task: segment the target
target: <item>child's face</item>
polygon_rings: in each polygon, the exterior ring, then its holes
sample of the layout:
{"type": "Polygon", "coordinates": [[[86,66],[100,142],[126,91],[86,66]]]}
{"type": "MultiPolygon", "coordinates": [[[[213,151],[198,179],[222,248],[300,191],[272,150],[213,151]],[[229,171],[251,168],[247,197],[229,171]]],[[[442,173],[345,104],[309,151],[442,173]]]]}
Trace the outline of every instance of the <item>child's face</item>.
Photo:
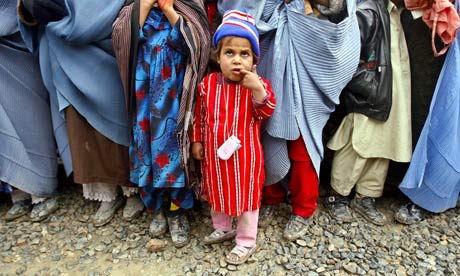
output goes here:
{"type": "Polygon", "coordinates": [[[253,66],[254,54],[252,50],[250,41],[246,38],[234,37],[225,37],[222,41],[222,47],[217,58],[217,62],[219,63],[223,76],[229,80],[237,82],[241,81],[244,75],[240,73],[241,68],[251,72],[253,66]]]}

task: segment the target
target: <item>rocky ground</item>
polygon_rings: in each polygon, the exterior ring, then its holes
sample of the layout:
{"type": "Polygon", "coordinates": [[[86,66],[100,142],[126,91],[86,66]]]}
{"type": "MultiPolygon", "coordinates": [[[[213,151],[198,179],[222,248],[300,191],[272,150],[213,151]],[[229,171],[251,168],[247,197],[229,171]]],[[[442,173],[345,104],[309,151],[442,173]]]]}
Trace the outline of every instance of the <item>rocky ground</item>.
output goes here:
{"type": "MultiPolygon", "coordinates": [[[[348,274],[371,275],[460,275],[460,212],[458,208],[429,218],[417,225],[404,226],[392,221],[384,227],[377,227],[358,217],[354,223],[343,224],[331,219],[321,207],[312,220],[309,234],[295,242],[285,242],[282,237],[282,230],[289,217],[289,205],[282,204],[270,226],[259,231],[257,252],[249,259],[248,263],[240,266],[226,265],[224,255],[234,246],[231,242],[209,246],[203,245],[202,238],[212,231],[208,207],[197,208],[190,213],[191,227],[191,242],[183,248],[177,249],[171,246],[170,238],[167,234],[164,239],[168,244],[165,248],[157,252],[150,253],[146,246],[152,240],[147,233],[151,215],[146,213],[134,223],[123,222],[120,210],[111,223],[101,228],[94,228],[89,219],[96,209],[98,204],[82,199],[80,187],[76,186],[66,186],[60,197],[60,209],[43,223],[31,223],[26,216],[8,224],[0,218],[0,275],[211,275],[344,275],[348,274]]],[[[401,201],[386,197],[378,203],[390,218],[401,201]]],[[[4,194],[0,198],[0,217],[12,205],[4,194]]]]}

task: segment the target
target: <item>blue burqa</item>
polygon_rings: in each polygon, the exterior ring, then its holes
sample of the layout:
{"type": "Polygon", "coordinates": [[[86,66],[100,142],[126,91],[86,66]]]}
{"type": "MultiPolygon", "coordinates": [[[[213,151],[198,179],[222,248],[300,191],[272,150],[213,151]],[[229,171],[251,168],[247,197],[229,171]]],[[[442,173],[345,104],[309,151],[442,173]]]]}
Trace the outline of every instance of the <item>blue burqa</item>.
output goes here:
{"type": "Polygon", "coordinates": [[[42,82],[37,58],[30,53],[25,45],[19,32],[16,8],[17,2],[13,0],[0,0],[0,181],[0,187],[3,181],[16,188],[36,196],[45,197],[53,195],[57,187],[57,160],[56,147],[51,120],[51,114],[48,94],[42,82]]]}
{"type": "Polygon", "coordinates": [[[418,141],[408,170],[399,188],[406,195],[419,206],[432,212],[441,212],[454,207],[459,197],[460,187],[460,66],[460,55],[459,30],[457,35],[450,47],[438,80],[431,104],[429,113],[418,141]]]}
{"type": "Polygon", "coordinates": [[[113,142],[127,146],[129,145],[129,133],[124,94],[111,41],[112,24],[125,1],[121,0],[65,0],[66,8],[68,15],[58,21],[39,26],[31,27],[20,23],[21,32],[28,47],[34,52],[38,51],[43,80],[50,95],[53,123],[56,139],[64,165],[68,174],[72,171],[70,153],[63,109],[71,105],[87,120],[89,124],[113,142]]]}

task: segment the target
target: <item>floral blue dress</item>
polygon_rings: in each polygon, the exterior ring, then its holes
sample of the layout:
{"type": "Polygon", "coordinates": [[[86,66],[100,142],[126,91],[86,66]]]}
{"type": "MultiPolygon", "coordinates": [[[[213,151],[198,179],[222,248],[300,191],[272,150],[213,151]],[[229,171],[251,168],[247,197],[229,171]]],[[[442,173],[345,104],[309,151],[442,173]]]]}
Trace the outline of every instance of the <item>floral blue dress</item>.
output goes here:
{"type": "Polygon", "coordinates": [[[177,25],[172,27],[160,9],[151,9],[142,29],[139,33],[139,47],[136,72],[136,114],[134,114],[133,135],[133,140],[130,147],[130,177],[132,182],[138,184],[142,200],[148,211],[152,212],[158,210],[166,200],[170,202],[172,210],[180,207],[187,209],[193,207],[193,192],[185,187],[185,171],[180,165],[181,160],[176,128],[185,69],[188,55],[188,49],[177,25]]]}

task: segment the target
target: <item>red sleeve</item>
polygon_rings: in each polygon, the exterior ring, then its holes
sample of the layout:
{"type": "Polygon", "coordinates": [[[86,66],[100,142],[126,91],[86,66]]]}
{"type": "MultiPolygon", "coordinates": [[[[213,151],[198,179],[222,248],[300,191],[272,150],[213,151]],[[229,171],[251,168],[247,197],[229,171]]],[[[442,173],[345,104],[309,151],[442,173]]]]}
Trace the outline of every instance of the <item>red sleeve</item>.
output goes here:
{"type": "Polygon", "coordinates": [[[253,99],[253,105],[254,115],[257,119],[261,120],[269,118],[273,113],[275,109],[276,103],[276,101],[275,96],[270,83],[268,80],[261,78],[260,79],[264,86],[267,93],[266,97],[261,101],[257,101],[253,99]]]}

